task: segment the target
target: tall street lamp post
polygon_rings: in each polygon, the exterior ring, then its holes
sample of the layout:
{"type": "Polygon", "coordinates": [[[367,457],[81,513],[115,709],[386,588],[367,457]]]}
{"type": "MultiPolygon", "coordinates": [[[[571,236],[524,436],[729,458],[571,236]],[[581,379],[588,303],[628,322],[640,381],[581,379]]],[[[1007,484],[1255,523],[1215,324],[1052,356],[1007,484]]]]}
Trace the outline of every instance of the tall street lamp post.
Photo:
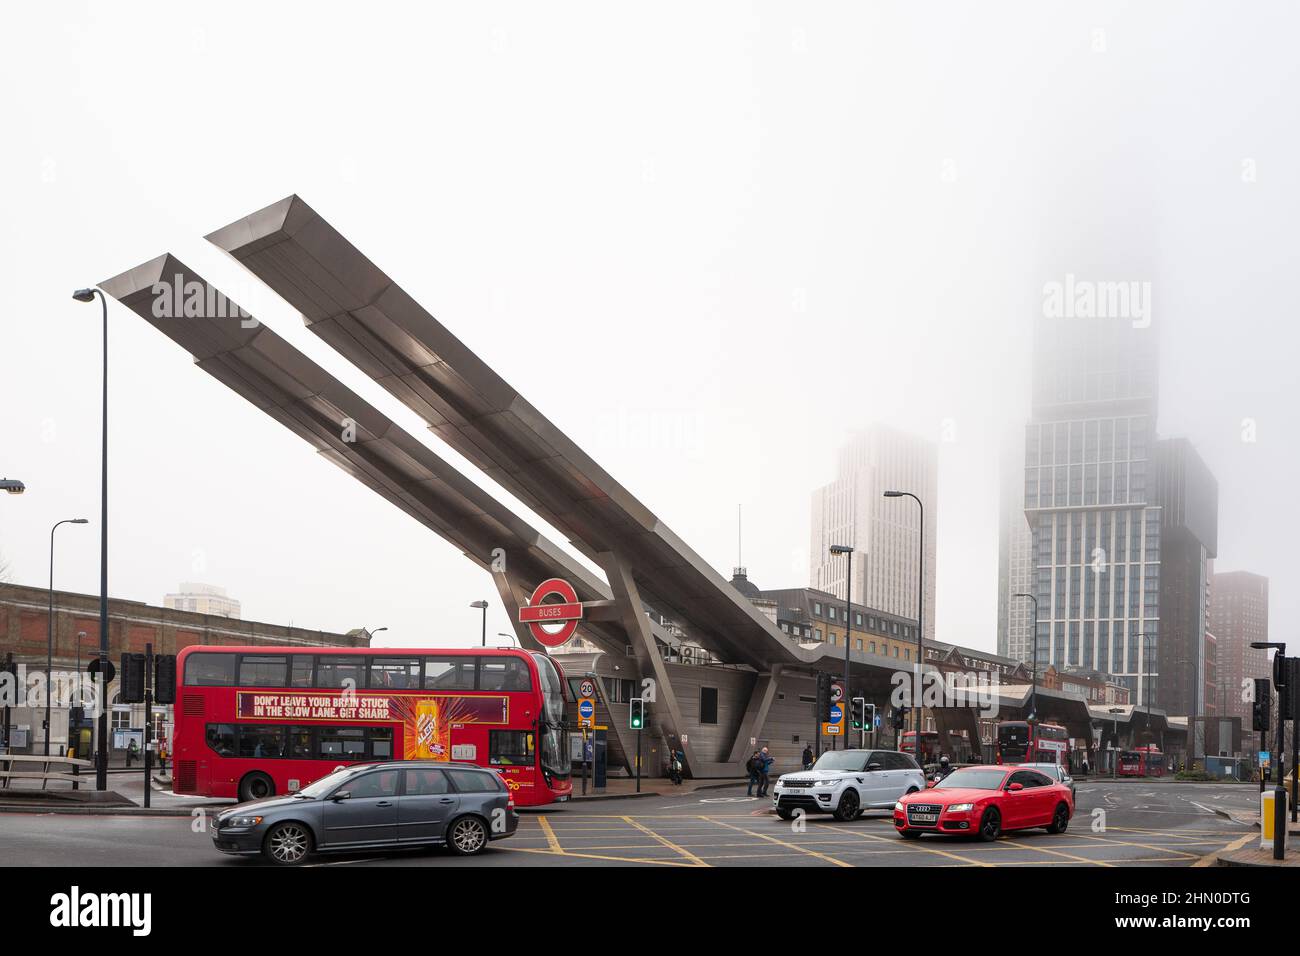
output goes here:
{"type": "Polygon", "coordinates": [[[15,479],[0,478],[0,490],[13,495],[20,495],[24,493],[25,489],[25,485],[22,481],[15,479]]]}
{"type": "Polygon", "coordinates": [[[923,675],[923,635],[924,577],[924,504],[918,496],[910,492],[894,490],[886,490],[883,495],[888,498],[909,497],[916,501],[920,510],[919,539],[917,637],[916,681],[914,687],[914,695],[919,699],[914,702],[916,726],[915,754],[920,764],[922,755],[921,745],[923,721],[922,715],[923,709],[919,704],[921,693],[921,679],[923,675]]]}
{"type": "MultiPolygon", "coordinates": [[[[109,663],[108,602],[107,574],[108,556],[108,332],[107,301],[101,290],[85,287],[73,293],[73,298],[80,302],[91,302],[98,295],[102,306],[103,351],[102,358],[102,434],[101,457],[101,549],[99,647],[99,675],[107,675],[109,663]]],[[[97,744],[96,789],[102,791],[107,790],[108,718],[107,699],[100,699],[97,726],[97,744]]],[[[101,698],[106,698],[108,681],[102,678],[101,698]]]]}
{"type": "Polygon", "coordinates": [[[840,704],[842,713],[841,732],[845,739],[846,750],[848,746],[847,730],[849,723],[848,716],[852,695],[850,683],[851,584],[853,547],[840,545],[833,545],[828,549],[832,555],[847,555],[846,584],[844,679],[843,692],[840,704]]]}
{"type": "Polygon", "coordinates": [[[49,600],[47,622],[47,664],[45,678],[44,754],[47,758],[50,754],[52,667],[54,621],[54,554],[55,532],[62,524],[87,524],[89,520],[82,518],[60,520],[52,526],[50,536],[50,557],[49,600]]]}
{"type": "Polygon", "coordinates": [[[1032,601],[1034,606],[1033,647],[1033,671],[1031,677],[1030,719],[1031,724],[1037,720],[1036,699],[1036,693],[1038,666],[1038,601],[1036,595],[1025,593],[1017,593],[1013,596],[1020,598],[1026,598],[1032,601]]]}
{"type": "Polygon", "coordinates": [[[481,646],[486,647],[486,611],[489,605],[486,600],[479,600],[472,603],[468,606],[482,610],[482,631],[481,646]]]}

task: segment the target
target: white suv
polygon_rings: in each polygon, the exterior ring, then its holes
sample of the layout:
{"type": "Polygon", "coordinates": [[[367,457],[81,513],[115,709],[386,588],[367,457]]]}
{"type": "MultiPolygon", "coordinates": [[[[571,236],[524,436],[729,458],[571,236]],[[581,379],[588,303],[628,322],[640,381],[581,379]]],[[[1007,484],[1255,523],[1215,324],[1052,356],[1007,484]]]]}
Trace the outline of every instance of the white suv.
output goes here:
{"type": "Polygon", "coordinates": [[[924,773],[910,755],[897,751],[852,749],[824,752],[811,770],[785,774],[778,779],[773,790],[773,807],[783,820],[792,819],[796,811],[832,813],[840,822],[856,819],[864,809],[891,808],[902,795],[925,789],[924,773]]]}

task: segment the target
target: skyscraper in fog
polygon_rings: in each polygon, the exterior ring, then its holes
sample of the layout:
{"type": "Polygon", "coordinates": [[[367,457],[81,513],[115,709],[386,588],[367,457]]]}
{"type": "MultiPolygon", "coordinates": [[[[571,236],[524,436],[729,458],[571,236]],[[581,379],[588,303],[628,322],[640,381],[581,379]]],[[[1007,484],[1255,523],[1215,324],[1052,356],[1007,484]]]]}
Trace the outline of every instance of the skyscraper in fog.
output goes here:
{"type": "Polygon", "coordinates": [[[1152,327],[1126,318],[1048,318],[1039,323],[1035,341],[1031,417],[1025,434],[1024,509],[1031,532],[1039,615],[1037,639],[1040,667],[1095,669],[1112,675],[1132,689],[1135,701],[1182,715],[1203,714],[1209,561],[1217,546],[1217,483],[1186,439],[1156,440],[1158,342],[1152,327]]]}
{"type": "Polygon", "coordinates": [[[1147,675],[1157,680],[1155,661],[1146,659],[1159,635],[1160,515],[1147,483],[1156,412],[1156,344],[1152,328],[1136,327],[1131,320],[1050,318],[1040,321],[1035,338],[1031,419],[1026,431],[1024,507],[1032,535],[1039,617],[1037,640],[1040,666],[1088,668],[1111,673],[1132,689],[1136,702],[1147,703],[1147,675]]]}
{"type": "Polygon", "coordinates": [[[854,546],[852,598],[854,602],[915,621],[918,601],[918,564],[923,546],[925,558],[924,635],[927,640],[934,638],[935,608],[937,505],[937,444],[878,424],[858,433],[840,452],[836,480],[813,492],[811,520],[811,586],[844,598],[847,562],[843,556],[831,556],[828,549],[834,544],[854,546]],[[886,489],[916,493],[925,506],[925,543],[919,541],[920,512],[915,502],[908,498],[883,498],[886,489]]]}

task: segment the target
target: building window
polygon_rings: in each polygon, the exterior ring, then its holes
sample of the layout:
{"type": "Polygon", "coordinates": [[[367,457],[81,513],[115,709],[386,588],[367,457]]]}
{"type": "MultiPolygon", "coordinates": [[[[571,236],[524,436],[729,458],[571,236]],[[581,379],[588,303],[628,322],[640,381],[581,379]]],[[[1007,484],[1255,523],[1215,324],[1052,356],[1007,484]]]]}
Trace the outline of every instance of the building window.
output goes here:
{"type": "Polygon", "coordinates": [[[700,687],[700,724],[718,724],[718,689],[713,687],[700,687]]]}

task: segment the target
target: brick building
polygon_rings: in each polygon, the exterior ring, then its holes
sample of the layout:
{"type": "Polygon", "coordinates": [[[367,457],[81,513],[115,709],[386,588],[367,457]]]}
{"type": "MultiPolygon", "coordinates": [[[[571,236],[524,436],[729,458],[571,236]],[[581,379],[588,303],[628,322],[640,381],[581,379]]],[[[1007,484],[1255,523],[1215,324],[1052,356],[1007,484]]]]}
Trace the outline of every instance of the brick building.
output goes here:
{"type": "MultiPolygon", "coordinates": [[[[173,654],[192,644],[368,646],[371,635],[363,629],[333,633],[171,609],[123,599],[109,599],[109,658],[119,667],[122,653],[143,652],[150,642],[156,654],[173,654]]],[[[46,672],[49,591],[44,588],[0,583],[0,662],[12,654],[15,665],[25,668],[28,676],[46,672]]],[[[57,591],[54,595],[53,672],[75,672],[99,654],[99,595],[57,591]]],[[[43,752],[44,704],[39,707],[9,707],[9,727],[15,752],[43,752]]],[[[143,728],[143,706],[117,703],[118,686],[116,681],[108,687],[111,729],[143,728]]],[[[50,753],[61,754],[68,741],[68,708],[55,706],[51,713],[50,753]]],[[[154,714],[155,729],[162,732],[171,724],[170,707],[158,707],[154,714]]]]}

